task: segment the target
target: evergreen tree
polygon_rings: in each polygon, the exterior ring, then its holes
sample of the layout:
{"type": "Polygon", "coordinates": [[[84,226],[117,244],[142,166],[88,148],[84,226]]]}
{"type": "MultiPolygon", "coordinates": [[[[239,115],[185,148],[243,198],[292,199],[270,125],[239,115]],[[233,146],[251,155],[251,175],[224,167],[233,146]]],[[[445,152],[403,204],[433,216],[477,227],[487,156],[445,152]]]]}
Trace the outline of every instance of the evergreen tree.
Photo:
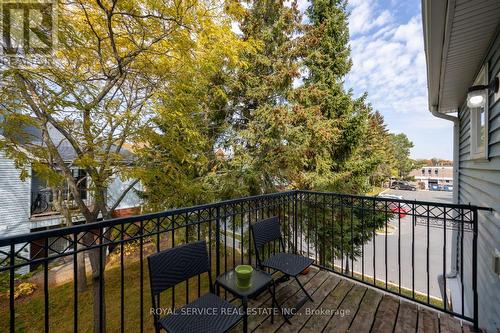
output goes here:
{"type": "Polygon", "coordinates": [[[305,75],[303,80],[304,84],[296,90],[294,100],[297,106],[296,114],[316,114],[317,120],[321,125],[322,130],[315,133],[309,133],[311,146],[302,183],[302,187],[339,191],[357,192],[362,188],[358,185],[364,183],[355,177],[364,177],[361,166],[353,160],[357,149],[362,145],[361,141],[367,128],[367,119],[369,111],[364,102],[364,97],[354,100],[350,92],[346,92],[343,86],[343,80],[351,67],[350,50],[348,44],[349,37],[346,6],[346,1],[314,0],[307,10],[308,23],[304,26],[304,34],[300,39],[299,50],[302,61],[302,68],[305,75]]]}
{"type": "Polygon", "coordinates": [[[256,194],[274,191],[282,184],[286,184],[287,178],[284,172],[286,168],[282,163],[286,119],[289,107],[288,102],[294,79],[299,76],[294,37],[299,31],[301,18],[295,1],[286,6],[284,1],[267,0],[263,1],[249,1],[248,9],[240,25],[243,40],[255,40],[258,44],[258,51],[245,53],[244,59],[246,66],[240,70],[236,83],[232,88],[232,106],[231,126],[226,136],[227,140],[221,140],[230,151],[231,157],[225,168],[226,184],[229,184],[223,196],[231,196],[247,194],[256,194]]]}
{"type": "MultiPolygon", "coordinates": [[[[307,23],[304,27],[304,35],[300,38],[299,49],[302,61],[303,85],[296,89],[294,96],[294,107],[293,117],[297,124],[301,124],[306,130],[298,134],[302,138],[301,145],[306,153],[303,160],[304,169],[298,181],[301,188],[349,193],[362,193],[369,187],[369,177],[381,162],[380,149],[369,142],[382,132],[374,130],[371,123],[373,111],[366,101],[366,95],[354,100],[351,92],[344,89],[344,79],[351,67],[350,50],[348,44],[349,37],[346,6],[346,0],[313,0],[307,11],[307,23]]],[[[371,238],[373,230],[379,227],[384,219],[371,211],[365,210],[351,199],[342,199],[339,207],[327,207],[311,202],[305,205],[305,217],[316,215],[319,209],[324,216],[332,216],[332,225],[322,224],[317,225],[306,219],[304,223],[310,226],[314,224],[314,229],[307,235],[308,239],[318,250],[320,263],[333,266],[333,259],[341,256],[355,260],[363,243],[371,238]],[[347,205],[352,209],[343,209],[347,205]]]]}

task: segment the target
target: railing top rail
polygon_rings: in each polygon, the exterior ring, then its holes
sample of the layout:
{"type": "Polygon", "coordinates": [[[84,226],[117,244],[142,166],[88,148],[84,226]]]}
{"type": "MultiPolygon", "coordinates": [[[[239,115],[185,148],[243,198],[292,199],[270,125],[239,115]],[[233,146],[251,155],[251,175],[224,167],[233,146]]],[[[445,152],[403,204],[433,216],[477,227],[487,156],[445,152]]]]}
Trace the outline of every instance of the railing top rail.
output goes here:
{"type": "Polygon", "coordinates": [[[443,207],[460,209],[479,210],[492,210],[491,208],[481,207],[468,204],[457,204],[399,199],[338,193],[332,192],[324,192],[300,190],[289,190],[291,191],[280,192],[239,198],[221,201],[213,203],[175,209],[159,212],[127,217],[116,218],[88,224],[82,224],[55,229],[4,237],[0,237],[0,247],[32,241],[47,237],[55,237],[73,234],[96,229],[149,220],[202,210],[210,209],[260,199],[273,198],[291,195],[297,193],[303,193],[338,196],[338,197],[355,198],[376,201],[383,201],[398,202],[406,204],[426,205],[443,207]]]}
{"type": "Polygon", "coordinates": [[[493,211],[493,209],[489,207],[483,207],[470,204],[457,204],[442,202],[423,201],[391,198],[375,196],[366,196],[362,195],[348,194],[332,192],[311,191],[303,190],[296,190],[297,193],[304,193],[324,195],[328,195],[353,198],[370,200],[375,201],[383,201],[398,202],[408,204],[424,205],[425,206],[437,206],[449,208],[477,210],[493,211]]]}
{"type": "Polygon", "coordinates": [[[115,218],[87,224],[82,224],[49,230],[35,232],[9,236],[5,237],[0,237],[0,247],[37,240],[42,238],[51,237],[56,237],[66,235],[70,235],[81,232],[125,224],[167,217],[196,211],[209,209],[260,199],[280,197],[293,194],[297,191],[289,191],[279,192],[253,196],[244,197],[216,202],[214,203],[185,207],[158,212],[127,217],[115,218]]]}

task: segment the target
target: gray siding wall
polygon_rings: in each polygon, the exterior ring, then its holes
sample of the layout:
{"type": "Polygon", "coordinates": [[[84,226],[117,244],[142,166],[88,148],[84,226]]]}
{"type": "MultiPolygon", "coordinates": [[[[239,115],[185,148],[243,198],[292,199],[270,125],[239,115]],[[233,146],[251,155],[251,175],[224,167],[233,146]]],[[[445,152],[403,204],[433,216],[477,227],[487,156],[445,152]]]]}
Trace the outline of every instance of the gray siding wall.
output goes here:
{"type": "MultiPolygon", "coordinates": [[[[13,161],[5,157],[4,153],[0,151],[0,237],[2,237],[16,234],[29,233],[30,229],[29,219],[30,215],[30,201],[31,183],[29,178],[24,182],[19,179],[20,171],[16,169],[13,161]]],[[[23,249],[23,256],[29,257],[29,245],[23,249]]],[[[21,245],[16,248],[21,248],[21,245]]]]}
{"type": "MultiPolygon", "coordinates": [[[[479,307],[479,324],[489,332],[497,332],[500,328],[500,278],[493,272],[492,263],[494,249],[500,249],[500,99],[493,103],[493,95],[489,104],[489,144],[488,151],[489,161],[471,161],[470,156],[470,113],[465,105],[459,112],[460,124],[459,157],[459,174],[458,178],[459,203],[468,203],[493,208],[494,212],[480,212],[478,229],[479,233],[478,242],[478,285],[479,307]]],[[[495,40],[490,52],[486,58],[489,69],[489,81],[500,72],[500,34],[495,40]]],[[[464,271],[471,272],[467,268],[472,266],[471,243],[469,238],[465,243],[466,249],[464,252],[464,271]]],[[[466,297],[467,307],[472,311],[471,294],[472,287],[470,277],[465,277],[463,283],[468,296],[466,297]]]]}
{"type": "Polygon", "coordinates": [[[0,236],[4,236],[25,233],[30,233],[29,221],[30,215],[30,202],[31,190],[30,177],[24,181],[20,181],[20,170],[16,169],[13,161],[5,157],[4,153],[0,152],[0,236]]]}

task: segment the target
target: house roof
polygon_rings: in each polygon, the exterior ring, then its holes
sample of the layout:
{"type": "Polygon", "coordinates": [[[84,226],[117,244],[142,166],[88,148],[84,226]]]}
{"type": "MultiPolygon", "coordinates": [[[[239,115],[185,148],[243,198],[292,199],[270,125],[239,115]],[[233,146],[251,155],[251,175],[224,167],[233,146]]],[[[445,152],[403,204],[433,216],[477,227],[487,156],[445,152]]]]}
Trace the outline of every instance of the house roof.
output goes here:
{"type": "Polygon", "coordinates": [[[422,12],[425,50],[427,65],[428,96],[429,108],[442,113],[456,112],[465,101],[468,87],[472,85],[476,76],[493,41],[500,28],[500,0],[422,0],[422,12]]]}
{"type": "MultiPolygon", "coordinates": [[[[52,140],[57,147],[59,153],[65,162],[70,162],[75,160],[77,156],[74,148],[62,134],[56,129],[50,125],[48,127],[49,134],[52,140]]],[[[22,129],[22,139],[27,140],[34,144],[43,145],[42,138],[42,133],[40,129],[34,126],[27,126],[22,129]]],[[[129,146],[122,146],[120,150],[120,154],[122,155],[124,162],[128,163],[132,163],[135,159],[134,155],[129,148],[129,146]]],[[[112,149],[116,149],[116,145],[113,145],[112,149]]],[[[4,134],[0,130],[0,135],[4,134]]]]}

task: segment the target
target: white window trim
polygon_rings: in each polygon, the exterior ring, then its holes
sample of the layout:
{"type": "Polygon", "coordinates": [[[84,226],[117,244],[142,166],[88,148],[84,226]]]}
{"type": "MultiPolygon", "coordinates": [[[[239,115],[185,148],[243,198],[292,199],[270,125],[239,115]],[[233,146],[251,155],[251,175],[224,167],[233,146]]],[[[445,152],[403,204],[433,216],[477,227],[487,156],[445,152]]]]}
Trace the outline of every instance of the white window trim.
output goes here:
{"type": "MultiPolygon", "coordinates": [[[[470,113],[470,159],[483,161],[488,160],[488,154],[489,120],[489,93],[487,93],[485,104],[484,108],[473,108],[469,109],[470,113]],[[481,113],[484,109],[484,140],[482,146],[478,142],[479,133],[481,125],[481,113]]],[[[488,85],[488,67],[486,63],[477,76],[474,85],[488,85]]]]}

